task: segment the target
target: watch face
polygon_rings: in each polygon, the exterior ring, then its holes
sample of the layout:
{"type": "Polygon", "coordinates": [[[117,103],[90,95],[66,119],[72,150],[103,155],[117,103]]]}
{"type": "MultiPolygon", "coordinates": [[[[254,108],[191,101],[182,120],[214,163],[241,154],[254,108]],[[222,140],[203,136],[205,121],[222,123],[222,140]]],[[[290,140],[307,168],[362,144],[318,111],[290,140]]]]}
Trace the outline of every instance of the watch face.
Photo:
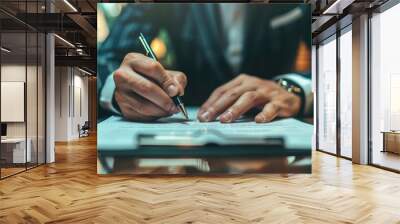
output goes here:
{"type": "Polygon", "coordinates": [[[285,89],[289,92],[297,94],[301,94],[302,93],[302,89],[298,86],[290,81],[284,79],[280,79],[278,82],[278,83],[281,87],[285,89]]]}

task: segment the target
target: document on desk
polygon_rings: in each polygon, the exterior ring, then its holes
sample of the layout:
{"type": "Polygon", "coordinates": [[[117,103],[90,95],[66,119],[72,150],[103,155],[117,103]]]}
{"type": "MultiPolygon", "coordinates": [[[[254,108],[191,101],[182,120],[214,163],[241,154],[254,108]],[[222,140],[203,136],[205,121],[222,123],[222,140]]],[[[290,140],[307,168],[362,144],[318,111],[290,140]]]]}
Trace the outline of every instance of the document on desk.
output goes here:
{"type": "Polygon", "coordinates": [[[282,119],[268,123],[256,123],[250,119],[244,118],[233,123],[221,123],[218,121],[204,123],[197,120],[197,108],[188,108],[190,120],[186,121],[182,119],[180,114],[175,115],[167,118],[162,118],[156,121],[145,123],[128,121],[118,116],[113,116],[98,124],[98,150],[104,149],[109,150],[113,148],[124,149],[131,149],[138,145],[135,137],[139,134],[158,134],[176,136],[186,135],[200,131],[209,131],[213,130],[222,133],[226,136],[235,137],[235,136],[246,137],[281,137],[284,139],[286,148],[311,148],[311,141],[313,130],[313,126],[292,118],[282,119]]]}

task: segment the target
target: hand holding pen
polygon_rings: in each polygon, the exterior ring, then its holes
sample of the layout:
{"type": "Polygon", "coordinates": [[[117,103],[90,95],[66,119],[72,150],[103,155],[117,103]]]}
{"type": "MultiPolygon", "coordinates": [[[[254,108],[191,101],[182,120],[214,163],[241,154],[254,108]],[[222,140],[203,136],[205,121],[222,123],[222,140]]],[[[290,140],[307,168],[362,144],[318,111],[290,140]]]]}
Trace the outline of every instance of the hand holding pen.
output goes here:
{"type": "Polygon", "coordinates": [[[116,88],[114,98],[119,107],[121,112],[125,118],[135,121],[149,121],[168,116],[181,111],[178,103],[172,99],[183,95],[187,80],[184,73],[165,69],[161,64],[152,58],[138,53],[128,53],[125,57],[119,68],[114,73],[114,81],[116,88]]]}
{"type": "MultiPolygon", "coordinates": [[[[146,51],[146,54],[152,58],[153,60],[158,61],[153,51],[149,45],[148,44],[143,34],[141,33],[140,32],[139,40],[146,51]]],[[[175,95],[173,96],[169,95],[171,96],[175,104],[183,114],[187,120],[189,119],[188,116],[186,109],[179,95],[175,95]]]]}

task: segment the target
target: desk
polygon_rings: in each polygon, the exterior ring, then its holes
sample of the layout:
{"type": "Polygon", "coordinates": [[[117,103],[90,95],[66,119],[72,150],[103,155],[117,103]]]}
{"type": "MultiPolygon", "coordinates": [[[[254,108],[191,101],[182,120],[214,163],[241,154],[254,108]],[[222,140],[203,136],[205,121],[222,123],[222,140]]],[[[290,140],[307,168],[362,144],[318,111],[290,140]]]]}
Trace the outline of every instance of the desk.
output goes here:
{"type": "Polygon", "coordinates": [[[385,131],[380,133],[383,133],[383,152],[390,152],[398,154],[400,154],[400,131],[385,131]]]}
{"type": "Polygon", "coordinates": [[[31,143],[32,143],[30,138],[27,138],[27,143],[28,141],[27,147],[25,147],[25,138],[7,138],[5,139],[1,139],[1,153],[2,159],[4,159],[6,164],[7,163],[13,163],[15,164],[29,162],[31,161],[31,143]]]}

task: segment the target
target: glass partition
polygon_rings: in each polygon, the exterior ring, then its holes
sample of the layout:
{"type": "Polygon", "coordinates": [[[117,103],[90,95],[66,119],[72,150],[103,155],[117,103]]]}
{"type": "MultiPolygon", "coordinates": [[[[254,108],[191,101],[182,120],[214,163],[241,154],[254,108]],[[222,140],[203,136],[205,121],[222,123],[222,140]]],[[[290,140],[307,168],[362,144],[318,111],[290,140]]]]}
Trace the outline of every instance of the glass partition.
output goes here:
{"type": "Polygon", "coordinates": [[[1,103],[0,107],[1,115],[1,130],[0,159],[0,178],[4,178],[11,175],[21,172],[45,162],[45,70],[44,68],[46,55],[45,50],[45,35],[35,28],[16,18],[23,18],[29,13],[39,13],[43,12],[44,1],[1,1],[0,7],[11,8],[15,10],[15,14],[7,14],[0,11],[0,37],[1,55],[0,59],[1,103]]]}
{"type": "Polygon", "coordinates": [[[1,171],[2,177],[8,176],[26,170],[26,162],[30,162],[31,152],[29,147],[31,143],[27,143],[26,96],[27,85],[26,84],[27,72],[26,59],[27,61],[26,34],[24,30],[20,32],[2,32],[1,37],[2,54],[1,61],[1,121],[4,129],[2,134],[1,147],[2,170],[1,171]]]}
{"type": "Polygon", "coordinates": [[[336,63],[336,37],[335,35],[319,45],[317,58],[318,62],[318,100],[318,134],[317,132],[318,140],[317,149],[331,153],[336,153],[336,91],[336,78],[337,74],[336,63]]]}

